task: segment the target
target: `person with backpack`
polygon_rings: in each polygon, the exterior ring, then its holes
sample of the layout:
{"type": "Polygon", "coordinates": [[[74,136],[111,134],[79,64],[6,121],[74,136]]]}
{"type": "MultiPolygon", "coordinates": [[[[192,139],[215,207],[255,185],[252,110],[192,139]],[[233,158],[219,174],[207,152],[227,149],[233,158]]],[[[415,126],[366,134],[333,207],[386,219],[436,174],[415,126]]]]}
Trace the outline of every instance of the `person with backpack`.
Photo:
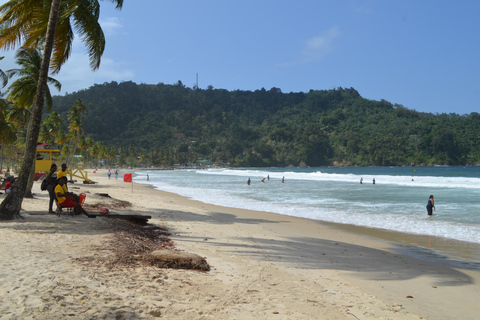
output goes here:
{"type": "Polygon", "coordinates": [[[55,191],[54,191],[57,184],[57,177],[56,173],[57,169],[57,165],[53,163],[50,169],[47,173],[46,178],[45,178],[48,184],[47,186],[47,190],[49,193],[50,198],[49,200],[49,204],[48,213],[56,214],[55,213],[53,209],[53,204],[56,198],[55,191]]]}

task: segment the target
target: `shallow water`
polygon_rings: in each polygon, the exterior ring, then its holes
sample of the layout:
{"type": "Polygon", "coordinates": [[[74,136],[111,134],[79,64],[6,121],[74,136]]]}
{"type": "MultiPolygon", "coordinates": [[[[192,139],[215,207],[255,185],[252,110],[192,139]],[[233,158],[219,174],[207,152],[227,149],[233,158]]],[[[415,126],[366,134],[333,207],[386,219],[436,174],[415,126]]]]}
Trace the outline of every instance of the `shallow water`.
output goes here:
{"type": "Polygon", "coordinates": [[[415,234],[435,236],[480,244],[480,205],[478,201],[480,194],[480,167],[385,167],[351,168],[318,167],[316,168],[261,168],[239,169],[202,169],[142,171],[137,172],[134,181],[151,184],[160,190],[171,192],[207,203],[224,206],[273,212],[280,214],[338,223],[377,228],[415,234]],[[433,216],[427,216],[425,207],[430,194],[435,196],[436,209],[433,216]],[[247,185],[247,178],[251,178],[251,184],[247,185]],[[151,181],[145,181],[147,173],[151,181]],[[265,183],[260,182],[265,177],[265,183]],[[281,183],[284,176],[285,183],[281,183]],[[363,177],[363,184],[359,183],[363,177]]]}

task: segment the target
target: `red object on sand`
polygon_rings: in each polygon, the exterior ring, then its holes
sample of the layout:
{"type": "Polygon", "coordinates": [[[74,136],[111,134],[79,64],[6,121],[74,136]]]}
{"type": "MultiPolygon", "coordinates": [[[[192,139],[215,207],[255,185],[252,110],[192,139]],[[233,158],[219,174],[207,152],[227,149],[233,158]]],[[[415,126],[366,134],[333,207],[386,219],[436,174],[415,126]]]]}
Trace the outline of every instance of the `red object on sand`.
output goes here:
{"type": "Polygon", "coordinates": [[[84,203],[86,198],[86,194],[84,193],[80,193],[79,196],[79,203],[82,207],[84,203]]]}
{"type": "Polygon", "coordinates": [[[109,213],[109,209],[105,208],[100,210],[100,214],[105,215],[103,214],[108,214],[109,213]]]}
{"type": "Polygon", "coordinates": [[[124,182],[132,182],[132,175],[130,172],[129,174],[125,174],[124,177],[124,182]]]}

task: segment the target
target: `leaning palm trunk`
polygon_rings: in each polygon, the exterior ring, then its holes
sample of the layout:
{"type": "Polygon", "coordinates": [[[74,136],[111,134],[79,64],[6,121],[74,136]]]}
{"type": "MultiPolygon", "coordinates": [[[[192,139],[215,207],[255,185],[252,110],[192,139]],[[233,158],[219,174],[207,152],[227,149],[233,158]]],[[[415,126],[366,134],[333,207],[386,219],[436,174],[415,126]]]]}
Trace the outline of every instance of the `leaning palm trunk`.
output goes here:
{"type": "Polygon", "coordinates": [[[33,198],[33,195],[32,190],[35,178],[35,161],[34,161],[32,166],[30,175],[29,175],[25,192],[24,197],[25,198],[33,198]]]}
{"type": "MultiPolygon", "coordinates": [[[[27,186],[25,191],[24,198],[33,198],[33,194],[32,191],[35,175],[35,162],[34,160],[32,167],[31,172],[28,179],[27,186]]],[[[31,118],[28,123],[27,136],[28,138],[29,133],[31,130],[32,122],[32,118],[31,118]]]]}
{"type": "Polygon", "coordinates": [[[1,150],[0,167],[0,173],[3,168],[4,151],[4,146],[3,142],[0,146],[1,150]]]}
{"type": "Polygon", "coordinates": [[[50,63],[54,42],[54,38],[58,17],[61,0],[52,0],[45,42],[45,46],[35,100],[32,110],[32,121],[29,133],[27,137],[23,164],[22,164],[18,178],[14,185],[12,190],[0,205],[0,219],[5,220],[10,220],[17,217],[20,217],[19,213],[31,171],[36,159],[36,150],[42,117],[44,103],[44,99],[50,63]]]}

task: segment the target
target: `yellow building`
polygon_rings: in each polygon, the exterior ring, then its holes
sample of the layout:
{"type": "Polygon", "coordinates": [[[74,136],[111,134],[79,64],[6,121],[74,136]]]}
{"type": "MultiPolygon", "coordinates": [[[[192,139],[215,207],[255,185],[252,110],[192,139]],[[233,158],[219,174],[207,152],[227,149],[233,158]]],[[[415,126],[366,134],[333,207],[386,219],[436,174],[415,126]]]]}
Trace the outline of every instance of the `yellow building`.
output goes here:
{"type": "Polygon", "coordinates": [[[56,163],[54,156],[59,153],[59,150],[45,143],[37,144],[37,153],[35,165],[35,169],[36,177],[44,174],[50,170],[52,163],[56,163]]]}

